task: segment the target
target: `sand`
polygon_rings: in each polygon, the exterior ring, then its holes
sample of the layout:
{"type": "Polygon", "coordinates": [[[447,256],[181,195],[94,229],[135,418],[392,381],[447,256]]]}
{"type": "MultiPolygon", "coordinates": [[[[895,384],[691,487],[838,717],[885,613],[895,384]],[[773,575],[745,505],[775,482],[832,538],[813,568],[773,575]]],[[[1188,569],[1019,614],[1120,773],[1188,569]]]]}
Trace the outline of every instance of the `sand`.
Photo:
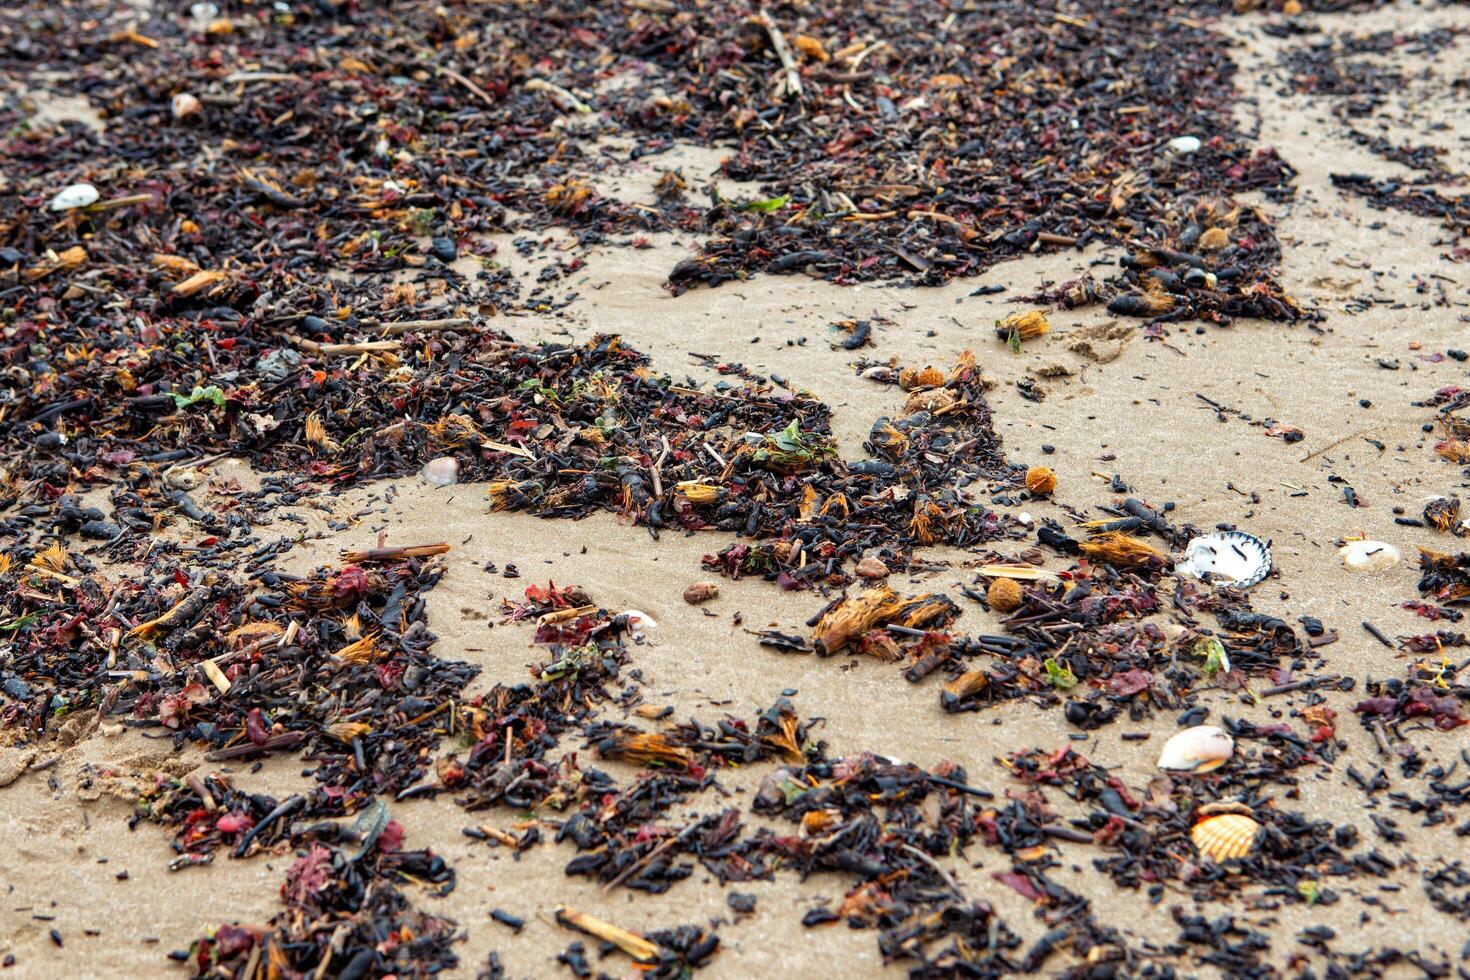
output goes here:
{"type": "MultiPolygon", "coordinates": [[[[1300,173],[1296,201],[1276,207],[1288,288],[1327,314],[1319,328],[1240,322],[1229,328],[1174,328],[1162,343],[1097,309],[1052,314],[1053,333],[1013,355],[989,327],[1043,282],[1064,280],[1119,253],[1104,248],[1015,261],[943,288],[839,287],[801,277],[769,278],[671,297],[660,287],[667,270],[697,243],[658,236],[651,250],[599,250],[552,292],[577,294],[556,316],[503,316],[495,324],[521,341],[620,333],[663,371],[707,384],[717,377],[691,351],[779,376],[831,403],[841,452],[856,459],[872,418],[899,408],[900,392],[858,379],[830,324],[839,318],[884,316],[871,356],[942,365],[971,348],[989,379],[996,427],[1013,462],[1046,462],[1059,472],[1058,500],[1083,509],[1109,502],[1113,473],[1152,501],[1175,501],[1177,519],[1205,527],[1226,521],[1272,541],[1279,574],[1253,592],[1256,609],[1286,617],[1317,616],[1343,636],[1325,651],[1330,670],[1356,677],[1400,675],[1404,663],[1358,626],[1369,619],[1390,636],[1431,629],[1398,604],[1415,596],[1413,560],[1376,576],[1345,572],[1335,554],[1339,538],[1361,532],[1404,550],[1437,543],[1431,531],[1394,525],[1391,507],[1417,514],[1426,496],[1460,488],[1459,469],[1435,459],[1417,400],[1466,376],[1464,365],[1419,357],[1466,343],[1468,268],[1444,258],[1443,230],[1427,220],[1369,209],[1332,190],[1329,171],[1397,172],[1340,136],[1322,104],[1278,96],[1266,66],[1282,43],[1259,35],[1255,17],[1225,25],[1241,35],[1245,115],[1300,173]],[[1265,419],[1305,430],[1295,445],[1266,435],[1265,419]],[[1344,476],[1367,506],[1351,509],[1331,476],[1344,476]],[[1040,403],[1023,398],[1016,384],[1029,379],[1046,392],[1040,403]],[[1422,279],[1444,285],[1449,306],[1417,288],[1422,279]],[[992,282],[1008,289],[995,297],[969,294],[992,282]]],[[[437,655],[483,666],[476,688],[522,679],[537,656],[526,628],[497,624],[501,600],[545,579],[581,585],[608,609],[642,609],[660,623],[635,656],[651,700],[705,720],[764,707],[788,688],[801,715],[826,719],[819,732],[834,755],[872,749],[927,766],[948,758],[965,764],[974,783],[1004,788],[995,757],[1024,747],[1073,747],[1142,787],[1172,718],[1114,725],[1075,744],[1061,715],[1020,702],[974,715],[943,715],[931,685],[909,686],[891,664],[774,653],[731,620],[799,633],[816,600],[756,581],[722,582],[719,598],[697,609],[679,598],[722,535],[651,537],[605,516],[570,523],[488,511],[482,487],[432,488],[409,479],[324,499],[338,518],[361,514],[348,532],[327,532],[328,512],[302,507],[313,533],[287,560],[293,571],[335,561],[340,547],[370,544],[381,530],[392,544],[450,541],[449,573],[428,598],[437,655]],[[484,572],[485,562],[517,564],[520,580],[484,572]],[[1122,731],[1151,730],[1148,742],[1121,742],[1122,731]]],[[[263,924],[274,912],[287,853],[169,873],[167,836],[148,824],[129,830],[128,790],[163,772],[210,771],[197,750],[78,718],[58,741],[0,754],[0,947],[15,976],[166,974],[166,954],[223,921],[263,924]]],[[[508,827],[512,813],[465,814],[447,798],[392,804],[412,847],[430,846],[456,867],[459,887],[445,899],[415,896],[426,910],[456,919],[465,933],[458,976],[472,976],[495,949],[513,977],[564,972],[553,958],[572,939],[550,915],[565,902],[634,929],[727,917],[724,892],[701,871],[662,896],[610,893],[562,871],[570,852],[547,843],[515,859],[459,832],[477,820],[508,827]],[[498,906],[528,920],[520,936],[487,919],[498,906]]],[[[1204,909],[1270,931],[1276,967],[1307,951],[1293,937],[1307,925],[1330,925],[1340,951],[1388,945],[1457,960],[1468,926],[1428,907],[1419,870],[1464,854],[1464,839],[1365,796],[1343,773],[1349,763],[1368,773],[1385,764],[1350,713],[1352,694],[1332,697],[1347,748],[1336,766],[1304,777],[1298,802],[1307,813],[1357,825],[1362,837],[1403,866],[1390,878],[1333,882],[1343,900],[1325,908],[1245,900],[1204,909]],[[1402,845],[1374,840],[1373,809],[1409,835],[1402,845]]],[[[704,976],[737,977],[772,971],[870,976],[885,972],[872,931],[800,927],[803,911],[844,891],[840,881],[782,877],[739,887],[760,897],[756,915],[719,929],[724,948],[704,976]]],[[[1187,894],[1171,889],[1156,907],[1091,870],[1089,849],[1071,848],[1057,879],[1093,900],[1097,916],[1147,952],[1177,940],[1169,907],[1194,908],[1187,894]]],[[[989,879],[1007,859],[978,847],[950,866],[967,894],[986,897],[1028,942],[1044,931],[1023,898],[989,879]]],[[[723,154],[688,147],[606,175],[605,191],[646,201],[660,169],[680,165],[699,187],[723,154]]],[[[1326,29],[1470,27],[1470,10],[1404,7],[1357,18],[1317,17],[1326,29]]],[[[300,762],[275,758],[255,772],[236,766],[237,782],[253,790],[285,795],[301,787],[300,762]]],[[[950,590],[973,579],[963,552],[940,550],[924,556],[952,567],[903,580],[915,589],[950,590]]],[[[1215,714],[1267,722],[1290,707],[1285,696],[1256,705],[1219,690],[1202,696],[1215,714]]],[[[1430,761],[1451,762],[1470,734],[1416,734],[1430,761]]],[[[1433,135],[1463,168],[1467,124],[1443,108],[1450,129],[1433,135]]],[[[547,258],[519,258],[506,238],[498,254],[531,278],[547,258]]],[[[960,631],[996,632],[985,613],[967,602],[960,631]]],[[[1428,106],[1405,105],[1401,125],[1420,138],[1428,106]]],[[[755,777],[737,772],[727,782],[744,808],[755,777]]],[[[242,463],[221,461],[212,474],[253,479],[242,463]]],[[[600,968],[627,975],[627,962],[612,958],[600,968]]]]}

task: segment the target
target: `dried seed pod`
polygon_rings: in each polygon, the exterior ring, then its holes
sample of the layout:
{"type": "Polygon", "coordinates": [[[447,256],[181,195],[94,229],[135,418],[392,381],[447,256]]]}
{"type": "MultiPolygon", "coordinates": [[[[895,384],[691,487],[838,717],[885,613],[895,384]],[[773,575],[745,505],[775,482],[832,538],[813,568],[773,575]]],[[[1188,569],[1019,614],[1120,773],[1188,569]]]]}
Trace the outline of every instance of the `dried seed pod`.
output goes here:
{"type": "Polygon", "coordinates": [[[1023,599],[1023,590],[1017,582],[1007,578],[996,578],[990,584],[987,591],[987,601],[993,611],[1004,613],[1012,612],[1020,606],[1023,599]]]}
{"type": "Polygon", "coordinates": [[[1435,448],[1435,452],[1441,457],[1457,464],[1470,463],[1470,441],[1459,439],[1452,439],[1438,443],[1435,448]]]}
{"type": "Polygon", "coordinates": [[[943,384],[946,380],[944,372],[934,367],[926,367],[922,369],[903,369],[899,375],[899,384],[902,389],[908,391],[920,388],[935,387],[943,384]]]}
{"type": "Polygon", "coordinates": [[[1254,849],[1262,828],[1252,817],[1237,813],[1226,813],[1208,817],[1195,824],[1191,830],[1191,840],[1202,855],[1216,862],[1246,857],[1254,849]]]}
{"type": "Polygon", "coordinates": [[[336,722],[327,726],[326,733],[338,741],[349,745],[353,740],[368,735],[372,730],[371,725],[359,722],[336,722]]]}
{"type": "Polygon", "coordinates": [[[1025,484],[1028,490],[1034,494],[1041,496],[1048,496],[1056,489],[1057,479],[1055,472],[1047,466],[1032,466],[1025,473],[1025,484]]]}
{"type": "Polygon", "coordinates": [[[978,694],[988,686],[989,676],[982,670],[970,670],[947,682],[943,686],[944,692],[959,700],[978,694]]]}
{"type": "Polygon", "coordinates": [[[1218,768],[1232,757],[1234,750],[1234,741],[1230,735],[1216,726],[1204,725],[1188,728],[1175,734],[1166,741],[1157,762],[1158,769],[1203,774],[1218,768]]]}
{"type": "Polygon", "coordinates": [[[1107,532],[1090,540],[1079,543],[1081,551],[1091,558],[1124,568],[1144,567],[1155,561],[1162,563],[1168,560],[1166,555],[1143,540],[1120,532],[1107,532]]]}
{"type": "Polygon", "coordinates": [[[834,655],[869,630],[888,624],[895,624],[912,629],[936,628],[950,622],[958,613],[958,609],[948,597],[931,593],[909,598],[903,597],[887,586],[879,585],[858,594],[848,596],[829,609],[816,624],[813,634],[813,645],[820,656],[834,655]]]}
{"type": "Polygon", "coordinates": [[[1119,315],[1142,317],[1154,317],[1169,313],[1175,305],[1175,299],[1167,292],[1156,291],[1147,293],[1131,293],[1114,297],[1107,305],[1108,312],[1119,315]]]}
{"type": "Polygon", "coordinates": [[[1198,248],[1205,252],[1214,252],[1226,248],[1230,243],[1229,233],[1225,229],[1217,227],[1213,227],[1206,230],[1201,236],[1198,242],[1198,248]]]}
{"type": "Polygon", "coordinates": [[[960,397],[953,391],[946,388],[932,388],[927,390],[917,391],[910,394],[904,405],[904,415],[911,415],[918,412],[938,412],[951,407],[960,401],[960,397]]]}
{"type": "Polygon", "coordinates": [[[1015,312],[996,322],[996,334],[1001,340],[1018,342],[1042,336],[1049,331],[1049,323],[1042,310],[1034,310],[1023,312],[1015,312]]]}
{"type": "Polygon", "coordinates": [[[719,499],[721,492],[720,487],[698,480],[692,480],[679,482],[675,488],[677,494],[695,505],[705,505],[714,503],[719,499]]]}
{"type": "Polygon", "coordinates": [[[697,605],[717,597],[719,593],[719,587],[717,583],[706,581],[694,582],[684,590],[683,597],[685,602],[692,605],[697,605]]]}
{"type": "Polygon", "coordinates": [[[657,763],[685,768],[694,763],[695,757],[691,750],[672,741],[667,735],[660,733],[619,732],[598,743],[597,750],[600,757],[606,759],[620,759],[627,762],[643,765],[657,763]]]}
{"type": "Polygon", "coordinates": [[[1397,548],[1387,543],[1369,540],[1357,540],[1348,542],[1338,550],[1344,566],[1353,571],[1375,572],[1391,568],[1401,560],[1401,554],[1397,548]]]}
{"type": "Polygon", "coordinates": [[[817,62],[827,62],[830,56],[819,39],[806,35],[798,35],[792,41],[793,46],[804,55],[817,62]]]}
{"type": "Polygon", "coordinates": [[[1431,499],[1424,508],[1423,514],[1425,521],[1437,530],[1443,532],[1449,530],[1454,524],[1459,514],[1461,503],[1457,496],[1440,496],[1431,499]]]}

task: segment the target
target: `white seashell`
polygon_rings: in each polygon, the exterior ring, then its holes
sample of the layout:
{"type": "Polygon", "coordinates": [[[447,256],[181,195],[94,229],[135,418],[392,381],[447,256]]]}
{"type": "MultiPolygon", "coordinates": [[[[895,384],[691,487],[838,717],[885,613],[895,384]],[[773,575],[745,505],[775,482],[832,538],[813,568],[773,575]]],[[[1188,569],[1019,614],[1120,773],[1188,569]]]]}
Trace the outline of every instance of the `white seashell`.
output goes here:
{"type": "Polygon", "coordinates": [[[1190,136],[1181,136],[1171,139],[1168,144],[1169,149],[1176,153],[1183,154],[1190,154],[1199,150],[1203,144],[1198,137],[1190,136]]]}
{"type": "Polygon", "coordinates": [[[456,484],[459,478],[459,464],[456,458],[448,456],[434,458],[427,462],[420,471],[420,478],[424,483],[434,486],[450,486],[456,484]]]}
{"type": "Polygon", "coordinates": [[[1183,559],[1174,564],[1175,573],[1202,579],[1217,580],[1236,588],[1248,588],[1257,584],[1269,574],[1272,566],[1271,552],[1266,544],[1252,535],[1238,531],[1224,531],[1193,538],[1188,544],[1183,559]]]}
{"type": "Polygon", "coordinates": [[[54,211],[62,211],[89,206],[99,200],[100,194],[96,187],[87,183],[78,183],[66,187],[53,197],[49,205],[50,209],[54,211]]]}
{"type": "Polygon", "coordinates": [[[200,113],[203,105],[197,97],[189,93],[178,93],[171,99],[171,110],[173,117],[177,120],[187,119],[200,113]]]}
{"type": "Polygon", "coordinates": [[[1338,550],[1343,563],[1349,570],[1370,572],[1381,571],[1396,565],[1401,559],[1401,554],[1397,548],[1387,543],[1369,540],[1358,540],[1349,542],[1338,550]]]}
{"type": "Polygon", "coordinates": [[[189,14],[192,19],[198,21],[210,21],[218,17],[220,11],[218,6],[211,2],[197,2],[190,5],[189,14]]]}
{"type": "Polygon", "coordinates": [[[1216,726],[1205,725],[1192,727],[1179,732],[1167,740],[1156,764],[1160,769],[1200,774],[1212,771],[1230,759],[1234,750],[1233,737],[1216,726]]]}
{"type": "Polygon", "coordinates": [[[637,609],[629,609],[621,613],[628,625],[630,632],[636,635],[640,634],[647,630],[655,629],[659,625],[647,614],[637,609]]]}
{"type": "Polygon", "coordinates": [[[1017,516],[1018,521],[1024,525],[1031,525],[1034,519],[1030,512],[1022,511],[1017,516]]]}

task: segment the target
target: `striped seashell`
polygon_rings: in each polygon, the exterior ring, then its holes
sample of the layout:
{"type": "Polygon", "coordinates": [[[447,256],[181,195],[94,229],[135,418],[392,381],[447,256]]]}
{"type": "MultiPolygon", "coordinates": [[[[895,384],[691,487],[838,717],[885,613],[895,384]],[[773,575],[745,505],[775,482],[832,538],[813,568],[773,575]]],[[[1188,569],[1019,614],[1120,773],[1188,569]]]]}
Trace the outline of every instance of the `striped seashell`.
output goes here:
{"type": "Polygon", "coordinates": [[[1191,830],[1191,839],[1200,854],[1216,862],[1242,858],[1251,853],[1261,832],[1261,825],[1249,816],[1236,813],[1228,813],[1209,817],[1195,824],[1191,830]]]}
{"type": "Polygon", "coordinates": [[[1232,757],[1234,749],[1233,737],[1216,726],[1203,725],[1189,728],[1175,734],[1164,745],[1157,763],[1160,769],[1202,774],[1218,768],[1232,757]]]}

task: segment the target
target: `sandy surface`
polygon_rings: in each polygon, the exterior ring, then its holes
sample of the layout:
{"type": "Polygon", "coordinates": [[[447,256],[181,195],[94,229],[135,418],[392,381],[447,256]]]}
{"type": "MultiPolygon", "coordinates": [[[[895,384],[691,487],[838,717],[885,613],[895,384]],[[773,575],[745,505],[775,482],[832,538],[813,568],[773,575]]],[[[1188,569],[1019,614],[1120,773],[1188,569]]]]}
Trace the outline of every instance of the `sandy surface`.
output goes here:
{"type": "MultiPolygon", "coordinates": [[[[1207,527],[1226,521],[1272,541],[1280,575],[1255,590],[1255,608],[1289,618],[1317,615],[1343,637],[1324,651],[1329,669],[1356,677],[1400,675],[1404,663],[1358,627],[1368,619],[1392,636],[1431,629],[1397,604],[1415,596],[1412,561],[1379,576],[1353,576],[1338,565],[1337,539],[1361,531],[1404,549],[1436,543],[1431,531],[1394,525],[1392,507],[1417,515],[1426,496],[1461,487],[1459,470],[1434,458],[1419,399],[1466,376],[1464,365],[1417,356],[1470,345],[1465,322],[1470,270],[1443,258],[1442,229],[1422,218],[1373,211],[1331,189],[1328,171],[1394,172],[1395,168],[1336,136],[1324,106],[1278,96],[1263,67],[1281,43],[1255,35],[1252,18],[1229,26],[1251,37],[1239,53],[1257,106],[1241,109],[1299,172],[1297,201],[1277,209],[1288,287],[1328,314],[1320,329],[1241,322],[1229,329],[1176,327],[1162,344],[1097,309],[1054,313],[1052,334],[1012,355],[989,327],[1044,281],[1061,281],[1117,253],[1098,250],[1014,262],[940,289],[844,288],[802,278],[765,278],[671,298],[660,286],[667,271],[695,242],[657,239],[652,250],[592,252],[584,269],[555,287],[577,295],[556,317],[502,317],[496,325],[521,341],[619,332],[663,371],[708,383],[716,377],[690,351],[780,376],[830,402],[841,451],[855,459],[872,419],[899,407],[900,392],[859,380],[829,324],[847,317],[885,316],[869,356],[943,365],[970,347],[991,380],[996,428],[1012,461],[1037,462],[1052,444],[1061,500],[1083,509],[1111,501],[1106,479],[1119,473],[1141,497],[1177,503],[1176,519],[1207,527]],[[1264,419],[1304,429],[1296,445],[1265,435],[1264,419]],[[1352,510],[1330,475],[1344,476],[1367,506],[1352,510]],[[1015,383],[1030,378],[1047,393],[1040,404],[1021,398],[1015,383]],[[1450,306],[1415,287],[1440,275],[1450,306]],[[1008,286],[997,297],[968,295],[989,282],[1008,286]],[[1200,395],[1242,414],[1219,415],[1200,395]]],[[[390,543],[451,542],[450,572],[428,598],[437,655],[482,664],[481,685],[520,680],[536,657],[527,627],[498,624],[500,602],[534,581],[580,584],[607,608],[641,608],[661,624],[635,656],[651,700],[706,720],[765,707],[788,688],[802,716],[826,718],[820,731],[835,756],[869,748],[922,764],[962,761],[977,785],[1005,787],[994,757],[1022,748],[1068,745],[1063,716],[1020,702],[973,715],[943,715],[931,685],[908,685],[892,665],[772,653],[731,621],[796,631],[815,608],[814,596],[782,593],[759,581],[723,582],[720,598],[699,609],[679,598],[722,535],[660,538],[602,517],[571,523],[489,512],[481,487],[433,489],[404,480],[388,504],[381,484],[330,501],[338,517],[364,512],[351,531],[308,540],[288,558],[299,570],[336,560],[339,547],[369,543],[384,530],[390,543]],[[484,571],[486,561],[519,566],[517,581],[484,571]]],[[[0,955],[15,955],[11,976],[163,974],[166,954],[222,921],[262,923],[274,912],[287,853],[169,873],[167,837],[146,823],[130,831],[125,790],[158,769],[178,775],[205,765],[197,751],[123,732],[85,731],[77,721],[76,741],[0,753],[0,775],[33,757],[33,768],[0,792],[0,955]]],[[[477,819],[508,827],[514,813],[466,814],[446,798],[393,805],[412,846],[431,846],[458,869],[458,888],[446,899],[416,898],[427,910],[456,919],[465,932],[459,974],[471,977],[495,948],[512,976],[551,976],[570,937],[551,920],[559,902],[595,911],[633,929],[726,917],[725,892],[699,874],[662,896],[605,894],[586,880],[562,875],[568,852],[546,844],[517,859],[459,832],[477,819]],[[487,918],[499,906],[529,920],[518,937],[487,918]]],[[[1464,855],[1465,839],[1370,800],[1343,775],[1347,762],[1371,772],[1382,764],[1343,696],[1333,696],[1347,749],[1337,766],[1302,779],[1301,808],[1359,828],[1364,840],[1405,865],[1392,879],[1334,882],[1344,899],[1330,908],[1241,900],[1227,911],[1273,935],[1272,964],[1306,951],[1293,938],[1305,925],[1329,924],[1342,951],[1389,945],[1457,959],[1469,927],[1427,907],[1418,872],[1435,858],[1464,855]],[[1375,840],[1366,807],[1377,806],[1410,836],[1402,846],[1375,840]]],[[[840,963],[844,976],[883,971],[874,934],[838,925],[806,931],[798,919],[816,901],[841,898],[841,882],[782,878],[740,888],[760,896],[755,916],[719,928],[724,948],[706,975],[809,974],[840,963]]],[[[1092,852],[1063,850],[1080,872],[1056,877],[1093,900],[1098,917],[1147,949],[1176,941],[1168,907],[1192,902],[1172,890],[1156,908],[1090,870],[1092,852]]],[[[1143,726],[1120,721],[1075,747],[1141,787],[1173,719],[1159,716],[1143,726]],[[1121,733],[1151,729],[1150,741],[1121,742],[1121,733]]],[[[1008,861],[978,847],[953,867],[963,886],[995,903],[1008,925],[1030,941],[1044,929],[1021,898],[988,878],[1008,861]]],[[[701,183],[723,155],[693,147],[606,177],[606,189],[630,200],[647,200],[660,169],[681,165],[701,183]]],[[[1470,11],[1404,9],[1351,20],[1352,30],[1470,22],[1470,11]]],[[[239,785],[285,795],[298,785],[300,764],[278,758],[254,773],[236,769],[239,785]]],[[[1204,694],[1214,713],[1264,722],[1290,709],[1288,696],[1256,705],[1220,691],[1204,694]]],[[[915,588],[951,590],[973,579],[961,551],[929,555],[952,566],[914,579],[915,588]]],[[[1416,735],[1430,761],[1452,761],[1470,733],[1416,735]]],[[[1435,136],[1465,165],[1463,119],[1435,136]]],[[[984,612],[966,602],[960,631],[994,632],[984,612]]],[[[531,277],[547,259],[499,252],[531,277]]],[[[250,478],[241,465],[224,461],[214,472],[250,478]]],[[[727,784],[748,795],[754,781],[738,773],[727,784]]],[[[328,515],[302,509],[316,531],[328,515]]]]}

